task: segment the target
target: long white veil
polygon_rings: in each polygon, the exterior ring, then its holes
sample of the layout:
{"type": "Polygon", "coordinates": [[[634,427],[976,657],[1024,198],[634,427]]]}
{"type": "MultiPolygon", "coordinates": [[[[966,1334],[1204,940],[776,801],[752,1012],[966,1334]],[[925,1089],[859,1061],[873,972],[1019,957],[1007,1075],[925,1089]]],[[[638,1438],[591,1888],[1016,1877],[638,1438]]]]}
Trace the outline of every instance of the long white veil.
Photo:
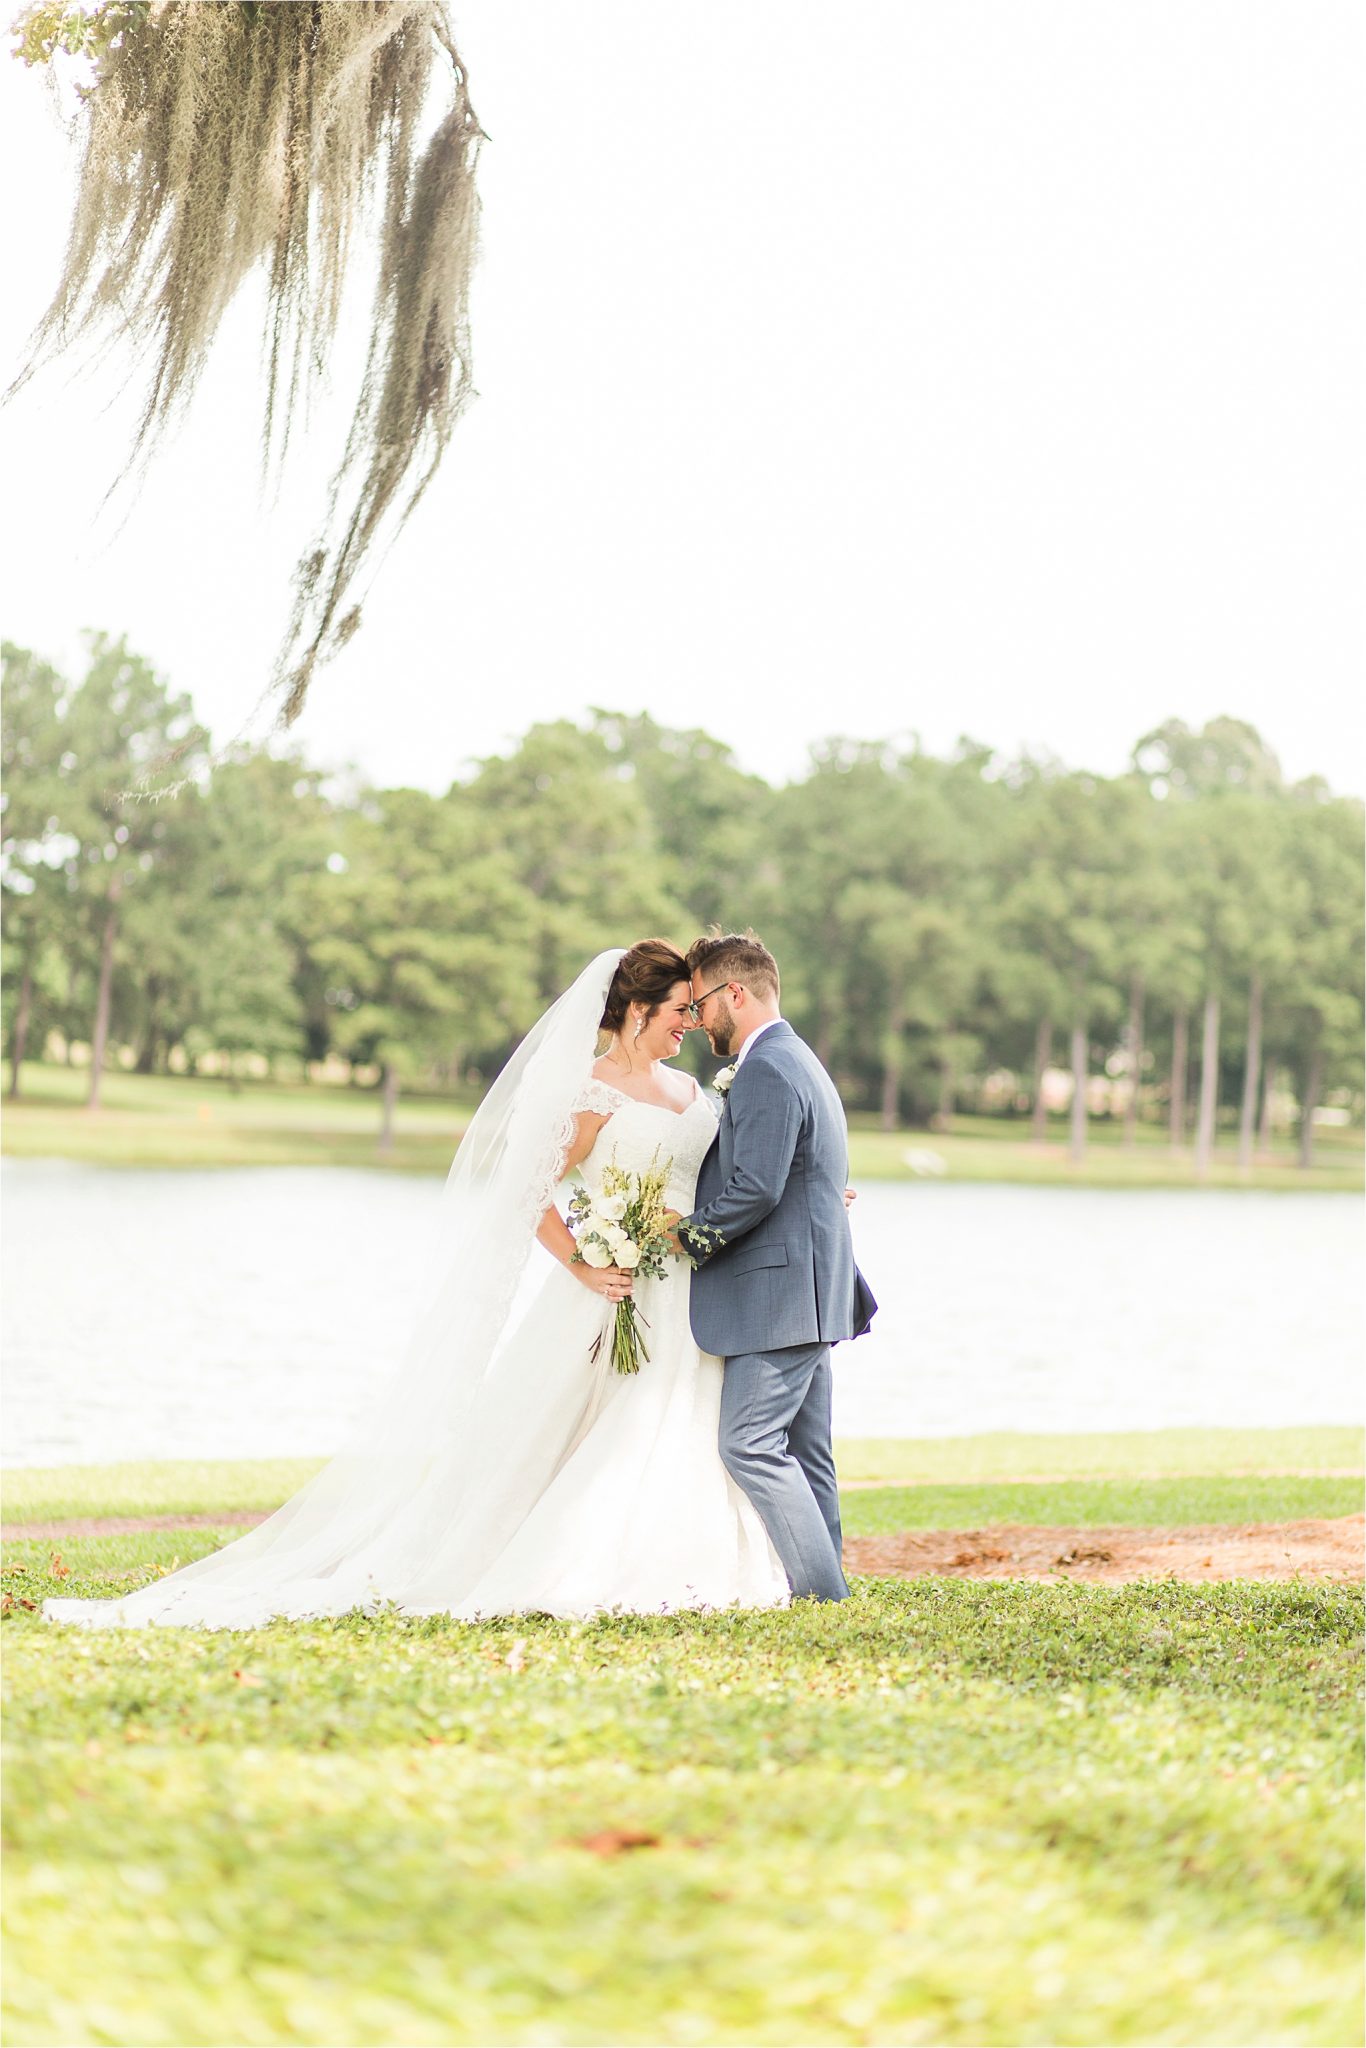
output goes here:
{"type": "Polygon", "coordinates": [[[471,1507],[471,1490],[487,1479],[491,1417],[528,1398],[525,1386],[497,1392],[495,1367],[536,1230],[564,1169],[578,1098],[589,1079],[600,1018],[622,948],[600,953],[535,1025],[487,1092],[456,1153],[439,1206],[436,1244],[425,1299],[398,1369],[341,1450],[301,1490],[258,1527],[209,1556],[123,1599],[45,1601],[45,1617],[99,1627],[159,1622],[204,1627],[245,1627],[273,1617],[332,1614],[390,1599],[402,1601],[436,1544],[471,1507]]]}

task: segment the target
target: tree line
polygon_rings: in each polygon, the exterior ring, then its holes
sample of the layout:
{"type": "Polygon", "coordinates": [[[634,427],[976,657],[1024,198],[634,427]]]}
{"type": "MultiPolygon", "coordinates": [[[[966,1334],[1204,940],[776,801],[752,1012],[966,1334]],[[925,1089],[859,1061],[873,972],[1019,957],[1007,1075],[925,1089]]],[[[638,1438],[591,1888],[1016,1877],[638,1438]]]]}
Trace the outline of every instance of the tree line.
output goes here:
{"type": "Polygon", "coordinates": [[[1126,773],[1107,778],[963,741],[944,759],[911,742],[824,741],[800,780],[772,788],[709,734],[613,713],[531,727],[512,754],[485,760],[444,794],[342,785],[291,754],[257,746],[214,754],[190,703],[120,640],[92,634],[84,674],[72,682],[32,650],[4,647],[4,1024],[11,1097],[48,1043],[89,1046],[89,1102],[116,1055],[148,1074],[254,1055],[270,1063],[338,1059],[377,1078],[387,1135],[400,1088],[477,1087],[594,950],[658,931],[685,943],[706,924],[759,929],[783,965],[785,1010],[836,1076],[847,1101],[891,1129],[982,1106],[1046,1120],[1046,1075],[1071,1069],[1070,1146],[1083,1151],[1095,1076],[1117,1078],[1126,1138],[1156,1120],[1207,1166],[1218,1121],[1235,1124],[1244,1161],[1265,1138],[1273,1098],[1294,1100],[1303,1161],[1311,1161],[1315,1111],[1330,1094],[1359,1112],[1363,1034],[1362,806],[1315,778],[1288,786],[1272,751],[1249,724],[1223,717],[1195,733],[1175,719],[1139,740],[1126,773]],[[186,785],[161,804],[129,795],[148,767],[175,755],[186,785]]]}

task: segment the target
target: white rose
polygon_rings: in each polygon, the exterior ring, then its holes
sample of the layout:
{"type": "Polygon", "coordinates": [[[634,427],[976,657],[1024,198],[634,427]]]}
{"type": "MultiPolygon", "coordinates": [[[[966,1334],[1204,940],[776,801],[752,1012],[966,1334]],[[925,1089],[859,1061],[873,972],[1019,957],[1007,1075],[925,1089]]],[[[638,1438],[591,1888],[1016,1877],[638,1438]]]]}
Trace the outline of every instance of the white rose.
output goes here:
{"type": "Polygon", "coordinates": [[[590,1266],[599,1269],[605,1268],[613,1263],[613,1255],[606,1245],[596,1238],[584,1239],[581,1245],[581,1255],[584,1262],[590,1266]]]}
{"type": "Polygon", "coordinates": [[[639,1247],[626,1237],[615,1249],[616,1264],[624,1270],[631,1271],[638,1265],[640,1257],[639,1247]]]}
{"type": "Polygon", "coordinates": [[[601,1234],[614,1253],[631,1242],[627,1232],[615,1224],[608,1224],[603,1229],[601,1234]]]}
{"type": "Polygon", "coordinates": [[[594,1215],[606,1222],[618,1223],[624,1215],[628,1204],[626,1198],[623,1194],[610,1195],[599,1194],[594,1200],[593,1207],[594,1215]]]}

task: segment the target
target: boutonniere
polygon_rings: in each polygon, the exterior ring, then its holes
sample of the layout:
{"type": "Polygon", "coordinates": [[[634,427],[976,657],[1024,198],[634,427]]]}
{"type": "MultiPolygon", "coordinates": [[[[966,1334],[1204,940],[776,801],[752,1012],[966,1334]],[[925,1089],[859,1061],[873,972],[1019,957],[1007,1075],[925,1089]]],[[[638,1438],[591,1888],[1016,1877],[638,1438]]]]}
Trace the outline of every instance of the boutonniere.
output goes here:
{"type": "Polygon", "coordinates": [[[718,1072],[713,1079],[711,1084],[713,1089],[723,1098],[728,1094],[737,1071],[738,1062],[733,1062],[718,1072]]]}

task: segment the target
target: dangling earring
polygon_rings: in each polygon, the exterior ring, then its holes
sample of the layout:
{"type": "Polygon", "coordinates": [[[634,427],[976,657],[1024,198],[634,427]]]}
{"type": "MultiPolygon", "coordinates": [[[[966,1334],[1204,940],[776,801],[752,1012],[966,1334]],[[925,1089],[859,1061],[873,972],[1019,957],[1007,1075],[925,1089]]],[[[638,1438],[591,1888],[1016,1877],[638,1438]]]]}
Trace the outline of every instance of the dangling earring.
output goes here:
{"type": "Polygon", "coordinates": [[[639,1018],[636,1024],[633,1043],[638,1042],[644,1028],[644,1018],[639,1018]]]}

